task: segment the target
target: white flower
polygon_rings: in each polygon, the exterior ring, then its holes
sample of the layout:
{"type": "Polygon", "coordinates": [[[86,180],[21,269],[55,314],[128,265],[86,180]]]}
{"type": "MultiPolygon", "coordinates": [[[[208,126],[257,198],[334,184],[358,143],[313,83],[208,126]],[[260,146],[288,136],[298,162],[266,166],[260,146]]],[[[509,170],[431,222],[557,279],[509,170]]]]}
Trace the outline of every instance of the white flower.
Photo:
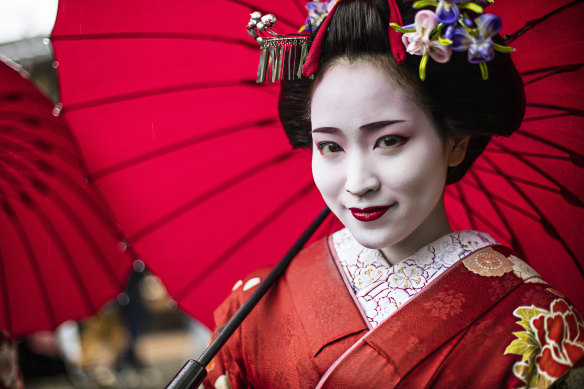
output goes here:
{"type": "Polygon", "coordinates": [[[425,284],[425,277],[423,276],[422,269],[416,266],[412,266],[404,264],[399,264],[394,267],[394,273],[389,278],[389,282],[390,286],[399,288],[404,289],[417,289],[422,288],[425,284]]]}
{"type": "Polygon", "coordinates": [[[436,16],[434,12],[423,10],[416,14],[414,23],[416,32],[406,33],[402,36],[402,41],[406,47],[406,51],[411,54],[423,56],[428,55],[437,62],[442,63],[448,62],[452,53],[451,48],[441,45],[437,38],[433,40],[429,37],[438,24],[436,16]]]}

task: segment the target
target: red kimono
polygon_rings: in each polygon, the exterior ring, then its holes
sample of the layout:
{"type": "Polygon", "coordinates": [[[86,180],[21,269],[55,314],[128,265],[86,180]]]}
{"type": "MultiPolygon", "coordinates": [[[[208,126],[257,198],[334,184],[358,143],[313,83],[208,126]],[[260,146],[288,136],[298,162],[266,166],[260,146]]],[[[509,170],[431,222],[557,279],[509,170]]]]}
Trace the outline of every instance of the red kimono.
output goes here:
{"type": "MultiPolygon", "coordinates": [[[[571,387],[584,387],[584,321],[561,294],[542,281],[525,263],[514,257],[509,249],[501,246],[491,246],[473,251],[443,272],[390,316],[372,329],[334,260],[334,248],[329,240],[323,239],[303,250],[293,261],[283,277],[259,303],[208,367],[207,388],[428,388],[546,388],[561,377],[571,387]]],[[[262,268],[236,284],[233,292],[215,313],[217,326],[224,325],[270,270],[262,268]]]]}

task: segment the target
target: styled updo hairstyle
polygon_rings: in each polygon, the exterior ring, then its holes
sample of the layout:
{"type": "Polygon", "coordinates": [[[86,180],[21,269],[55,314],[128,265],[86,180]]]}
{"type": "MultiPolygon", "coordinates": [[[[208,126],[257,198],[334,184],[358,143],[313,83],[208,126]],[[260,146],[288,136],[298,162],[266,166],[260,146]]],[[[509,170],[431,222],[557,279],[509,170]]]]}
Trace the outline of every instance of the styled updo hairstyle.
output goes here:
{"type": "MultiPolygon", "coordinates": [[[[448,170],[446,184],[454,183],[461,179],[465,173],[486,147],[493,135],[509,136],[520,126],[525,110],[525,98],[522,81],[509,55],[497,52],[495,58],[488,63],[489,79],[483,81],[479,66],[468,62],[466,52],[453,52],[449,63],[438,63],[429,58],[424,82],[419,79],[418,72],[421,56],[407,54],[405,63],[398,66],[392,55],[388,34],[390,12],[387,0],[342,0],[337,6],[327,30],[318,69],[313,80],[307,79],[282,82],[279,100],[279,113],[281,122],[292,146],[296,148],[311,148],[310,100],[313,91],[327,69],[342,61],[356,62],[363,60],[381,64],[392,78],[408,92],[415,103],[428,113],[444,140],[449,138],[458,139],[471,135],[465,158],[461,164],[448,170]]],[[[397,0],[404,24],[413,23],[416,10],[412,6],[413,0],[397,0]]]]}

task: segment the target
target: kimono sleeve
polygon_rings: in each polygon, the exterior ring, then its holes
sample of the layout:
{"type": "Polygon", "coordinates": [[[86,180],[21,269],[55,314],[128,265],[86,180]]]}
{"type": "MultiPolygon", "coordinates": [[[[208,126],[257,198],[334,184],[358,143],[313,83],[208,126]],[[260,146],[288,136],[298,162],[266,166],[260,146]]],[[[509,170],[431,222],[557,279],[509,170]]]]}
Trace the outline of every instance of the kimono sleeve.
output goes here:
{"type": "MultiPolygon", "coordinates": [[[[246,377],[245,360],[242,350],[242,330],[241,325],[234,333],[207,367],[207,377],[204,383],[204,389],[237,389],[252,388],[246,377]]],[[[261,269],[235,284],[232,292],[222,304],[217,309],[214,313],[216,328],[214,332],[212,340],[220,333],[223,327],[248,298],[267,273],[269,269],[261,269]]]]}

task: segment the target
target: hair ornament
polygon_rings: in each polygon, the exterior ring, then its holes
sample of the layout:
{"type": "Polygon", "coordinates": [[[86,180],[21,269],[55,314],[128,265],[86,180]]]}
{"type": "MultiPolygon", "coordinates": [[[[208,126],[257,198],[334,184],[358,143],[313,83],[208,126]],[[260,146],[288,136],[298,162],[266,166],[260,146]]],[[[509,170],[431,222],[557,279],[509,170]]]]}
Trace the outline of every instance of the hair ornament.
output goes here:
{"type": "Polygon", "coordinates": [[[419,76],[423,81],[426,77],[426,68],[429,57],[440,63],[445,63],[449,61],[453,50],[459,52],[468,51],[468,62],[479,65],[483,79],[488,80],[488,72],[487,63],[493,59],[496,51],[508,54],[515,50],[511,47],[495,43],[492,38],[501,30],[502,20],[496,15],[483,12],[483,8],[493,1],[477,0],[419,0],[412,5],[415,9],[434,7],[436,11],[426,10],[421,10],[416,13],[414,24],[405,26],[401,26],[396,23],[390,23],[392,28],[404,34],[401,39],[409,54],[422,56],[419,68],[419,76]]]}
{"type": "Polygon", "coordinates": [[[334,6],[339,0],[315,0],[308,2],[305,6],[308,12],[308,16],[303,26],[299,30],[299,32],[303,32],[307,30],[311,33],[320,26],[323,21],[330,12],[334,6]]]}
{"type": "Polygon", "coordinates": [[[271,14],[263,15],[257,11],[250,14],[250,20],[247,25],[247,32],[260,46],[260,58],[257,75],[256,82],[260,83],[265,81],[274,82],[281,79],[292,80],[302,78],[302,66],[305,62],[307,57],[310,36],[305,34],[298,34],[280,35],[272,29],[277,20],[275,16],[271,14]]]}
{"type": "MultiPolygon", "coordinates": [[[[306,77],[311,77],[317,71],[321,55],[322,48],[326,33],[331,17],[341,0],[327,3],[327,9],[328,13],[314,39],[306,61],[302,68],[302,74],[306,77]]],[[[388,33],[392,51],[392,55],[398,64],[404,63],[406,56],[406,52],[401,42],[401,35],[402,31],[389,29],[388,33]]],[[[388,4],[390,9],[390,24],[395,25],[401,25],[402,21],[401,14],[397,5],[396,0],[388,0],[388,4]]]]}

